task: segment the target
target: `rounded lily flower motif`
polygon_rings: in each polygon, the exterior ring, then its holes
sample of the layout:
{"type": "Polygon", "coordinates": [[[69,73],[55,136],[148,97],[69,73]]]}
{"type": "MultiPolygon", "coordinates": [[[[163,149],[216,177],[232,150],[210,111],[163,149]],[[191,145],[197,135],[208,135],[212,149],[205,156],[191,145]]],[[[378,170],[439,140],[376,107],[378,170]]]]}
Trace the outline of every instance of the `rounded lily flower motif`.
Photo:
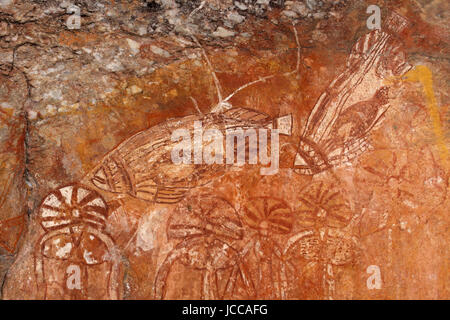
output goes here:
{"type": "Polygon", "coordinates": [[[319,228],[323,227],[340,228],[345,227],[350,221],[352,214],[350,209],[343,198],[341,193],[333,186],[324,185],[324,182],[317,182],[309,186],[300,198],[301,206],[300,210],[297,210],[297,220],[302,226],[309,227],[315,227],[319,228]]]}
{"type": "Polygon", "coordinates": [[[280,234],[286,234],[291,231],[293,224],[293,218],[291,209],[285,201],[279,199],[268,197],[255,197],[249,199],[247,203],[243,208],[243,221],[250,227],[258,231],[259,235],[263,237],[267,237],[273,233],[280,234]]]}
{"type": "Polygon", "coordinates": [[[37,278],[37,284],[43,295],[42,299],[118,299],[120,293],[118,289],[119,269],[119,257],[114,240],[104,231],[109,208],[103,198],[97,192],[79,184],[72,184],[58,188],[46,196],[39,207],[38,219],[45,232],[37,243],[35,253],[35,270],[37,278]],[[70,282],[66,276],[69,275],[83,275],[81,279],[70,282]],[[101,270],[103,276],[99,276],[101,270]]]}
{"type": "Polygon", "coordinates": [[[242,239],[243,235],[242,225],[238,215],[234,208],[225,199],[207,194],[204,194],[193,198],[188,198],[180,203],[175,210],[168,223],[167,232],[169,239],[183,239],[202,236],[206,239],[209,237],[220,239],[224,241],[237,240],[242,239]]]}
{"type": "Polygon", "coordinates": [[[99,230],[103,230],[106,226],[106,220],[108,211],[106,203],[102,197],[97,192],[78,184],[71,184],[57,189],[51,192],[42,202],[38,212],[40,223],[46,231],[57,229],[76,224],[82,224],[89,225],[99,230]]]}
{"type": "Polygon", "coordinates": [[[166,281],[174,263],[179,262],[185,266],[202,272],[202,299],[216,299],[222,297],[225,293],[219,290],[217,283],[217,271],[235,266],[239,260],[238,252],[233,247],[232,242],[243,238],[243,232],[241,223],[235,210],[225,199],[207,194],[201,194],[190,198],[189,197],[180,202],[168,223],[167,235],[169,239],[178,239],[182,240],[167,256],[165,260],[158,270],[155,282],[155,297],[161,299],[165,297],[166,291],[166,281]]]}

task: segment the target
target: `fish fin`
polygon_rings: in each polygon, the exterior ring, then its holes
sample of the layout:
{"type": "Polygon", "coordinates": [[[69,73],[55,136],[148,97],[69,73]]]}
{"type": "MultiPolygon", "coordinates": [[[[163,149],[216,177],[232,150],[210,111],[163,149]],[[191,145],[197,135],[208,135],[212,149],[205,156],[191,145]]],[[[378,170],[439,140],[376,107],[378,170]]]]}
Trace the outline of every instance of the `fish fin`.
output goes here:
{"type": "Polygon", "coordinates": [[[340,165],[347,162],[348,163],[367,150],[371,148],[371,146],[368,140],[367,136],[363,136],[362,138],[356,139],[351,142],[346,144],[339,148],[337,152],[333,152],[329,157],[329,161],[331,165],[336,166],[340,165]]]}
{"type": "Polygon", "coordinates": [[[154,201],[157,193],[158,187],[154,180],[150,178],[146,179],[144,179],[136,182],[133,196],[140,199],[148,201],[154,201]]]}
{"type": "Polygon", "coordinates": [[[274,125],[273,125],[278,131],[281,134],[289,136],[292,134],[292,124],[293,122],[291,113],[287,115],[279,117],[274,120],[274,125]]]}
{"type": "Polygon", "coordinates": [[[176,203],[182,200],[189,189],[188,187],[162,187],[160,186],[157,191],[157,193],[155,197],[155,201],[158,203],[165,203],[169,204],[172,203],[176,203]]]}
{"type": "Polygon", "coordinates": [[[264,113],[254,110],[245,108],[237,107],[236,108],[232,108],[227,110],[222,113],[225,118],[237,119],[243,121],[253,122],[260,123],[265,123],[263,124],[270,122],[271,120],[270,116],[264,113]]]}

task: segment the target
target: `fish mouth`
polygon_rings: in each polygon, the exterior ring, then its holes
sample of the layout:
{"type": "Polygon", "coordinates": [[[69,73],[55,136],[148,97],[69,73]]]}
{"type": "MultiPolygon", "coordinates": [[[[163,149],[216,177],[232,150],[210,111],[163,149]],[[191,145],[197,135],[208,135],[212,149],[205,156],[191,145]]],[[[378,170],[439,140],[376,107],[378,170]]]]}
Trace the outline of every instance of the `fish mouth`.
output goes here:
{"type": "Polygon", "coordinates": [[[105,191],[109,191],[110,190],[106,176],[105,172],[103,168],[99,168],[94,175],[91,180],[92,183],[98,188],[105,191]]]}

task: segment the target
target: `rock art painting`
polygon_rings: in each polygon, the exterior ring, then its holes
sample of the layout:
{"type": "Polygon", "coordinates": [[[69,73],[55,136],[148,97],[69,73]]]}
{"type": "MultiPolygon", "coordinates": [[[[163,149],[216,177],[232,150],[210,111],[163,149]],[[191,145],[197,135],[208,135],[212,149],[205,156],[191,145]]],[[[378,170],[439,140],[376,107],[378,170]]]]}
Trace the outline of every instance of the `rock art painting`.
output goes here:
{"type": "Polygon", "coordinates": [[[43,201],[39,210],[40,224],[46,232],[37,243],[35,254],[35,269],[38,285],[42,286],[41,290],[44,299],[118,299],[117,283],[119,258],[113,240],[103,231],[108,210],[106,203],[97,192],[73,184],[58,189],[47,196],[43,201]]]}
{"type": "Polygon", "coordinates": [[[141,299],[266,299],[285,300],[322,299],[448,299],[449,148],[448,45],[450,27],[444,13],[449,5],[444,1],[231,1],[143,1],[43,2],[31,1],[0,1],[0,279],[1,299],[96,300],[141,299]]]}

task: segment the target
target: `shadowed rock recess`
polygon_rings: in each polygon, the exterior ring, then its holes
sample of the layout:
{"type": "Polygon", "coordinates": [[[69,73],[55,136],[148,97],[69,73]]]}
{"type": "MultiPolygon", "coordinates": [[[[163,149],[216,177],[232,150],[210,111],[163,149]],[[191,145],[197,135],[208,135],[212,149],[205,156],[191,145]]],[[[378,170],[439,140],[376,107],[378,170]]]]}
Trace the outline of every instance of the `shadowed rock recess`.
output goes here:
{"type": "Polygon", "coordinates": [[[295,1],[273,0],[69,0],[0,0],[0,299],[449,299],[449,104],[449,1],[440,0],[315,0],[295,1]]]}

